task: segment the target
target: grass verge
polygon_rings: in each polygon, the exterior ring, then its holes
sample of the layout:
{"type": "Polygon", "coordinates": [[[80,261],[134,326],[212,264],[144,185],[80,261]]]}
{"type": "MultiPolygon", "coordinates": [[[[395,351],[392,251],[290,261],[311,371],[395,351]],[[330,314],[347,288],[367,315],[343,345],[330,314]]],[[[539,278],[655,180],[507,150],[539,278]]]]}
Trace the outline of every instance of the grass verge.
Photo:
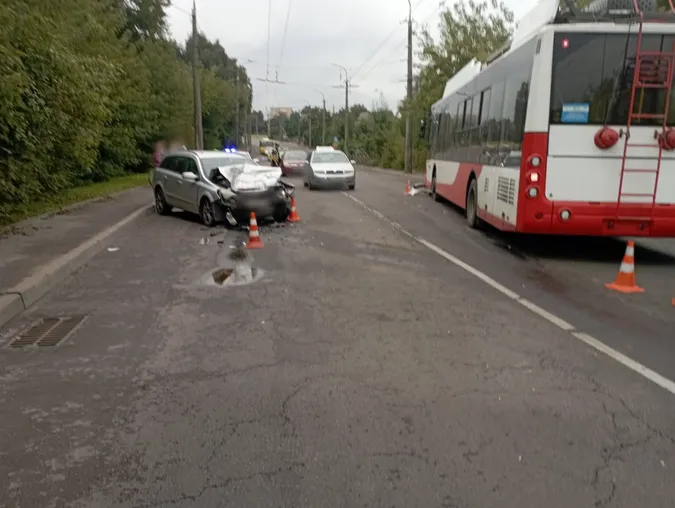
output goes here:
{"type": "Polygon", "coordinates": [[[38,201],[19,207],[7,216],[0,217],[0,231],[18,222],[48,213],[57,211],[81,202],[106,196],[148,184],[148,173],[141,173],[122,176],[108,181],[83,186],[70,189],[45,201],[38,201]]]}

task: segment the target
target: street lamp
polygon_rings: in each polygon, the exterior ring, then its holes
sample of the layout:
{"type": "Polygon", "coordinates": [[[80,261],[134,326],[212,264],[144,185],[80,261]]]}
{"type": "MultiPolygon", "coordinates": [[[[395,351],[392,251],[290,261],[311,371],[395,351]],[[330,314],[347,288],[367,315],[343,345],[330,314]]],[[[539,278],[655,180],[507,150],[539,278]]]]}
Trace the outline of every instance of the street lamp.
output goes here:
{"type": "Polygon", "coordinates": [[[326,122],[325,124],[326,116],[326,100],[325,96],[323,92],[317,89],[313,90],[318,93],[322,96],[323,105],[322,114],[322,131],[321,144],[324,145],[326,144],[326,122]]]}

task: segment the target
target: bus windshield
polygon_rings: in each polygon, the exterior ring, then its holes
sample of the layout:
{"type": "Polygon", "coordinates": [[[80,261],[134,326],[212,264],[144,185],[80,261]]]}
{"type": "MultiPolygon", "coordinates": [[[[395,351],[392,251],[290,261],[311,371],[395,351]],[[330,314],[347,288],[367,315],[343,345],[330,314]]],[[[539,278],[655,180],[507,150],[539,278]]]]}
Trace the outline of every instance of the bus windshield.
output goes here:
{"type": "MultiPolygon", "coordinates": [[[[553,67],[550,113],[550,122],[554,124],[579,123],[595,125],[623,125],[627,124],[637,45],[637,35],[592,33],[556,33],[554,43],[552,69],[553,67]],[[562,114],[563,105],[588,106],[588,119],[583,115],[570,118],[562,114]]],[[[665,113],[666,90],[662,88],[641,89],[636,96],[635,113],[657,115],[665,113]]],[[[643,34],[641,47],[643,51],[655,51],[672,52],[675,44],[675,35],[643,34]]],[[[662,120],[658,118],[632,119],[634,125],[662,125],[662,120]]],[[[667,123],[675,124],[675,101],[671,97],[667,123]]],[[[668,73],[665,61],[660,72],[668,73]]],[[[668,92],[673,95],[673,88],[668,92]]]]}

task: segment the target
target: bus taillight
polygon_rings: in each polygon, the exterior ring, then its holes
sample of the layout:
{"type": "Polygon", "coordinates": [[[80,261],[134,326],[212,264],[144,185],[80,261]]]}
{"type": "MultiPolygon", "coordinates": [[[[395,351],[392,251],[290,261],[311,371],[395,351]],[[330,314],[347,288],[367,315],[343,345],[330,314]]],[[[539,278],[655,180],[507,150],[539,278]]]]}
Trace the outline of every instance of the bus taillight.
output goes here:
{"type": "Polygon", "coordinates": [[[536,168],[540,166],[541,162],[541,158],[537,155],[534,155],[529,158],[528,162],[530,167],[532,167],[536,168]]]}

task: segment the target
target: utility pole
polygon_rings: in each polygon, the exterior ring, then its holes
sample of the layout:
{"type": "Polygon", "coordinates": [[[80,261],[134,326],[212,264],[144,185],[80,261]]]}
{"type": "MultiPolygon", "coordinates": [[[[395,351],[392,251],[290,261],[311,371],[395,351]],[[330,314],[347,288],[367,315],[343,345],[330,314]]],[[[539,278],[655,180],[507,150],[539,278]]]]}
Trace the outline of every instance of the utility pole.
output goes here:
{"type": "Polygon", "coordinates": [[[240,141],[240,111],[239,88],[239,84],[240,72],[238,64],[237,66],[235,80],[235,99],[236,105],[235,128],[235,146],[238,148],[240,141]]]}
{"type": "Polygon", "coordinates": [[[404,169],[405,173],[412,173],[412,155],[413,149],[412,126],[412,111],[413,89],[413,50],[412,46],[413,42],[412,15],[412,9],[411,0],[408,0],[409,5],[408,32],[407,36],[408,42],[407,67],[407,87],[406,110],[405,141],[405,164],[404,169]]]}
{"type": "Polygon", "coordinates": [[[322,96],[323,105],[322,114],[322,128],[321,145],[326,145],[326,99],[324,93],[319,90],[314,90],[317,92],[322,96]]]}
{"type": "Polygon", "coordinates": [[[345,82],[345,130],[344,149],[345,153],[348,153],[348,143],[349,121],[349,91],[350,81],[347,75],[345,82]]]}
{"type": "Polygon", "coordinates": [[[265,91],[266,99],[266,106],[268,118],[267,127],[267,134],[268,138],[271,138],[271,120],[269,100],[269,70],[270,52],[271,30],[272,1],[272,0],[268,0],[268,20],[267,39],[266,72],[266,93],[265,91]]]}
{"type": "Polygon", "coordinates": [[[337,64],[332,64],[335,66],[340,68],[345,74],[345,125],[344,148],[344,152],[347,153],[348,149],[349,120],[349,90],[352,85],[349,78],[348,72],[346,68],[342,66],[337,64]]]}
{"type": "Polygon", "coordinates": [[[200,78],[199,66],[197,22],[196,11],[196,0],[193,1],[192,24],[192,41],[193,45],[192,52],[193,81],[194,101],[195,140],[195,148],[198,150],[203,150],[203,136],[202,113],[200,78]]]}
{"type": "Polygon", "coordinates": [[[311,111],[310,109],[309,120],[309,134],[308,136],[309,140],[309,145],[310,149],[313,145],[312,144],[312,120],[311,111]]]}
{"type": "Polygon", "coordinates": [[[308,125],[309,129],[308,136],[308,144],[310,148],[313,146],[312,143],[312,107],[309,101],[304,101],[306,102],[309,109],[308,118],[308,125]]]}
{"type": "Polygon", "coordinates": [[[326,101],[324,97],[323,101],[322,116],[322,144],[326,144],[326,101]]]}

